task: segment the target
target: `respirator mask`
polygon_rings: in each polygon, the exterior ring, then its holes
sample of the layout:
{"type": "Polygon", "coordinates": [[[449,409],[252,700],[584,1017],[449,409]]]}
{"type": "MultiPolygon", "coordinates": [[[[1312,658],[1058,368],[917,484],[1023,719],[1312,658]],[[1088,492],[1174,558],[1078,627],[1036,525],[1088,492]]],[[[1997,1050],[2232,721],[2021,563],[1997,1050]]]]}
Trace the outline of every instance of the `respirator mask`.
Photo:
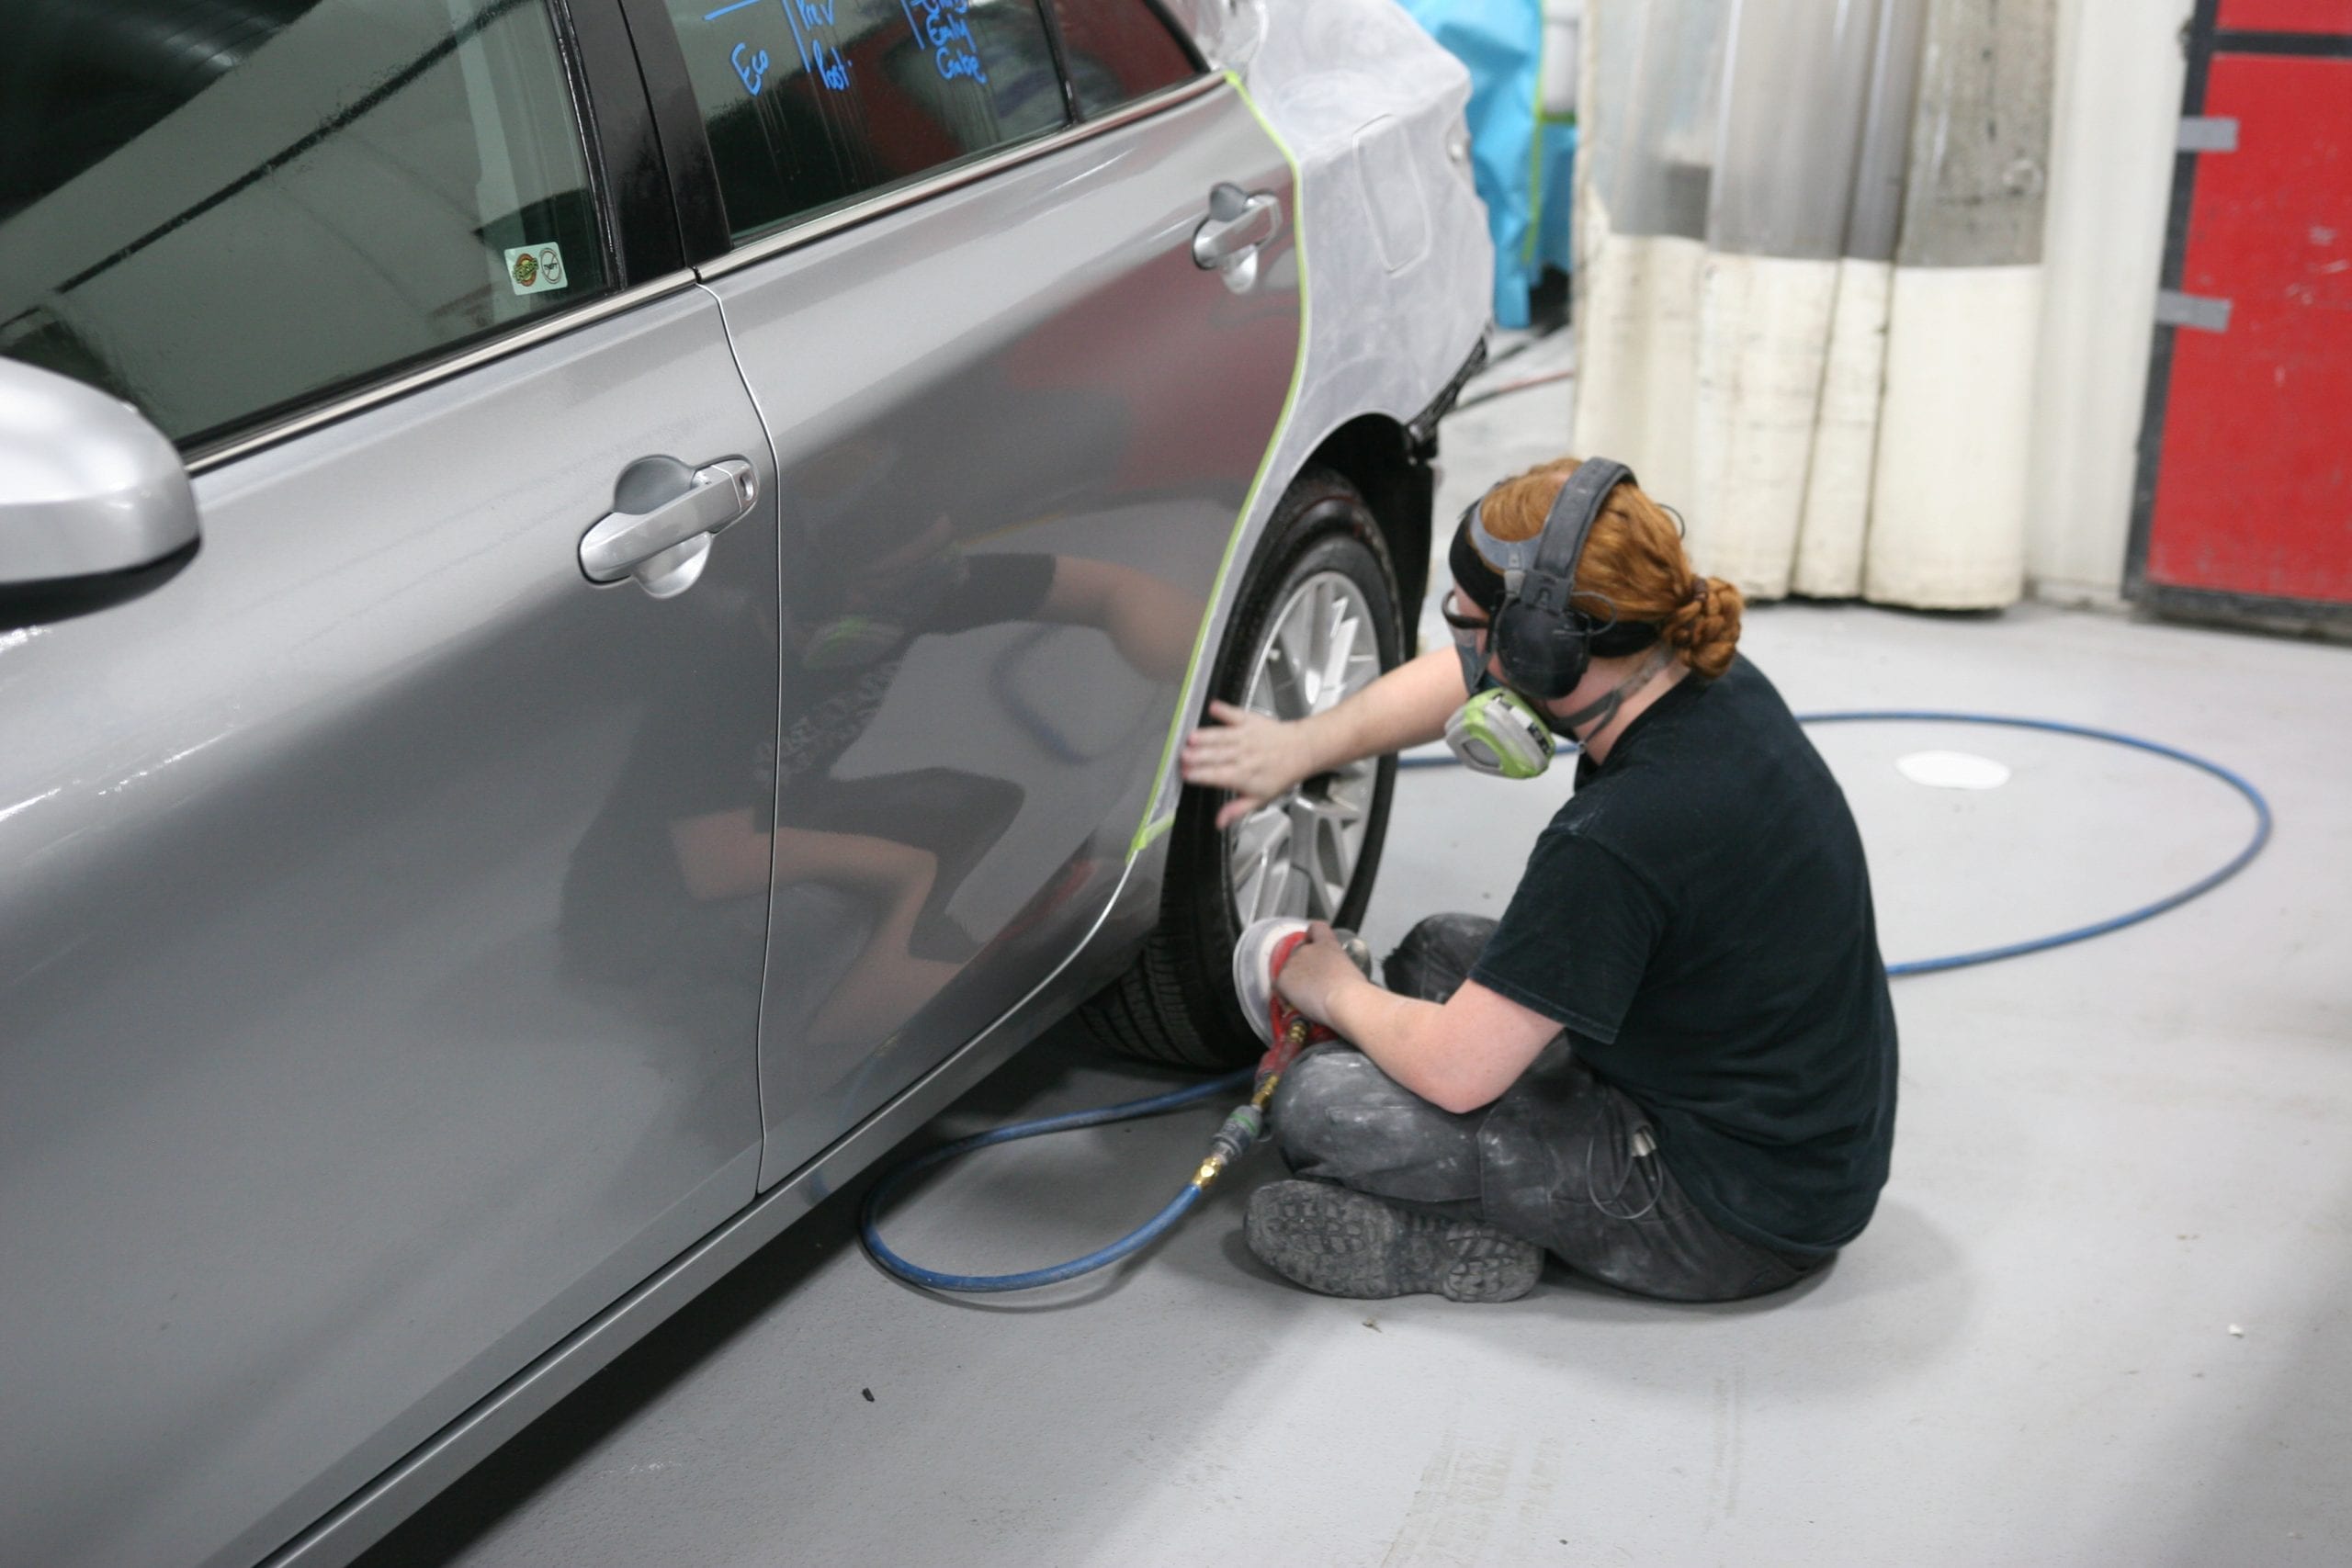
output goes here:
{"type": "Polygon", "coordinates": [[[1484,624],[1464,622],[1449,605],[1441,611],[1453,631],[1470,697],[1447,720],[1443,738],[1453,757],[1469,770],[1488,776],[1517,780],[1534,778],[1545,773],[1558,750],[1580,751],[1574,731],[1595,719],[1604,725],[1626,698],[1647,683],[1671,662],[1671,651],[1661,646],[1627,678],[1600,698],[1568,715],[1555,719],[1522,694],[1497,682],[1480,656],[1477,639],[1484,624]]]}
{"type": "Polygon", "coordinates": [[[1537,777],[1548,769],[1558,745],[1551,722],[1533,703],[1493,680],[1478,641],[1485,624],[1459,618],[1450,601],[1441,612],[1452,630],[1468,698],[1446,721],[1443,739],[1451,753],[1464,767],[1484,775],[1518,780],[1537,777]]]}

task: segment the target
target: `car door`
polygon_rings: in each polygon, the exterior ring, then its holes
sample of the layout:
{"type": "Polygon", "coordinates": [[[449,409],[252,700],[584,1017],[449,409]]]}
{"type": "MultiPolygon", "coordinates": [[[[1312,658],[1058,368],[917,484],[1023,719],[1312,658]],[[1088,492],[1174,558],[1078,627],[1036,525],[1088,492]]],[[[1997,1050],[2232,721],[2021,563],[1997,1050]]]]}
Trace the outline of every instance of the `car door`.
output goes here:
{"type": "Polygon", "coordinates": [[[1105,908],[1137,836],[1217,570],[1281,414],[1297,355],[1302,302],[1289,164],[1238,90],[1203,70],[1145,0],[1040,6],[1029,0],[788,0],[783,6],[642,0],[632,12],[657,102],[695,105],[700,121],[663,128],[672,145],[707,135],[718,199],[685,194],[685,209],[718,212],[703,267],[776,450],[784,557],[784,665],[776,804],[771,822],[738,824],[743,844],[773,843],[775,878],[762,1048],[766,1183],[779,1179],[1012,1007],[1070,953],[1105,908]]]}
{"type": "Polygon", "coordinates": [[[33,3],[0,26],[12,133],[0,227],[0,352],[85,378],[132,401],[190,457],[203,543],[176,579],[112,610],[0,634],[0,1557],[52,1568],[254,1562],[364,1484],[752,1197],[759,1137],[755,1049],[766,891],[686,878],[673,829],[698,813],[771,795],[776,681],[776,562],[769,449],[710,298],[680,265],[674,222],[619,15],[582,2],[560,19],[539,0],[302,0],[240,8],[97,8],[33,3]],[[594,166],[573,106],[593,86],[594,166]]]}

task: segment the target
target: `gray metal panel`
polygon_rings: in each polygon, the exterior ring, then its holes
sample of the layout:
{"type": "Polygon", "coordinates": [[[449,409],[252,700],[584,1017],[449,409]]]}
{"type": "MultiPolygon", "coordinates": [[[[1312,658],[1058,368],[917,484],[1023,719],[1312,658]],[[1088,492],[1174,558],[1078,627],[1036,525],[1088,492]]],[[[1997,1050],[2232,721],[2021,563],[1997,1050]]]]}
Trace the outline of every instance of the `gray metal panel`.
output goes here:
{"type": "Polygon", "coordinates": [[[1826,259],[1840,255],[1849,229],[1865,129],[1877,130],[1869,114],[1884,63],[1876,47],[1883,8],[1867,6],[1822,6],[1811,0],[1746,0],[1733,10],[1708,196],[1706,240],[1712,252],[1826,259]],[[1788,92],[1790,81],[1804,81],[1803,91],[1788,92]]]}
{"type": "Polygon", "coordinates": [[[1904,266],[1990,266],[2034,263],[2041,260],[2057,14],[2053,0],[1940,0],[1928,6],[1895,262],[1904,266]]]}
{"type": "Polygon", "coordinates": [[[107,613],[0,637],[0,1367],[13,1449],[0,1473],[0,1532],[8,1560],[52,1567],[249,1562],[306,1527],[742,1205],[752,1195],[758,1131],[753,1041],[765,913],[760,897],[695,901],[673,864],[670,823],[707,804],[763,795],[775,685],[774,513],[759,512],[719,536],[704,580],[672,602],[582,580],[576,549],[634,457],[769,458],[707,294],[686,291],[210,472],[198,482],[206,547],[167,588],[107,613]]]}
{"type": "Polygon", "coordinates": [[[1226,89],[715,280],[746,376],[778,446],[786,629],[772,944],[761,1065],[768,1133],[763,1180],[785,1174],[995,1019],[1070,951],[1111,895],[1154,789],[1174,707],[1216,572],[1280,417],[1298,347],[1298,276],[1290,226],[1265,247],[1254,288],[1238,293],[1191,259],[1190,242],[1220,181],[1292,199],[1288,165],[1237,94],[1226,89]]]}
{"type": "Polygon", "coordinates": [[[2225,298],[2199,296],[2174,289],[2165,289],[2158,292],[2155,306],[2155,320],[2159,325],[2181,327],[2219,333],[2226,332],[2231,319],[2233,301],[2225,298]]]}
{"type": "Polygon", "coordinates": [[[2235,117],[2188,116],[2179,120],[2176,150],[2180,152],[2220,153],[2233,152],[2238,149],[2239,122],[2235,117]]]}
{"type": "Polygon", "coordinates": [[[1843,254],[1871,261],[1892,261],[1898,241],[1908,153],[1928,8],[1927,0],[1877,0],[1878,25],[1843,254]]]}

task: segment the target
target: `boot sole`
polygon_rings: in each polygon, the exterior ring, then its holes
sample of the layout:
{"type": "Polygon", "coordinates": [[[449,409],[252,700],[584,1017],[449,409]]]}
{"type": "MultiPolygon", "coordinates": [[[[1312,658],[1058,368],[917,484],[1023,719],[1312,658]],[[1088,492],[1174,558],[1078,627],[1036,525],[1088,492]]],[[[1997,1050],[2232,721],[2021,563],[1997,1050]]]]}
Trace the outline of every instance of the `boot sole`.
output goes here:
{"type": "Polygon", "coordinates": [[[1294,1179],[1269,1184],[1252,1194],[1244,1230],[1252,1254],[1284,1277],[1319,1293],[1360,1299],[1381,1299],[1413,1293],[1433,1293],[1455,1302],[1502,1302],[1521,1298],[1533,1289],[1541,1273],[1542,1248],[1481,1222],[1445,1219],[1393,1207],[1373,1197],[1326,1183],[1294,1179]]]}

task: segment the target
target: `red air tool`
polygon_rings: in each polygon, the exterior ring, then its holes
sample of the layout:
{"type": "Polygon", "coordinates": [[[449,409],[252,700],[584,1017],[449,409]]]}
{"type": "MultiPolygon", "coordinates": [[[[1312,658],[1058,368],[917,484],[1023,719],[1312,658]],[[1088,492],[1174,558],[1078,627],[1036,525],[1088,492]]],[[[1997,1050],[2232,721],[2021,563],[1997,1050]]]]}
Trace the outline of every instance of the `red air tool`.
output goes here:
{"type": "MultiPolygon", "coordinates": [[[[1306,1045],[1340,1039],[1335,1032],[1306,1017],[1279,995],[1274,984],[1282,967],[1307,937],[1309,921],[1290,918],[1270,918],[1255,921],[1242,932],[1235,947],[1231,969],[1243,1014],[1268,1047],[1255,1070],[1254,1090],[1249,1102],[1236,1108],[1212,1140],[1210,1153],[1196,1170],[1192,1186],[1202,1190],[1245,1154],[1263,1133],[1265,1114],[1283,1073],[1306,1045]]],[[[1371,962],[1368,946],[1351,932],[1339,932],[1344,952],[1368,977],[1371,962]]]]}
{"type": "MultiPolygon", "coordinates": [[[[1295,919],[1274,918],[1255,921],[1239,935],[1232,960],[1235,987],[1244,1014],[1268,1048],[1257,1069],[1262,1105],[1269,1080],[1278,1077],[1306,1046],[1339,1039],[1331,1030],[1303,1016],[1280,995],[1275,983],[1283,966],[1307,938],[1309,921],[1295,919]]],[[[1353,932],[1337,932],[1349,957],[1368,977],[1372,969],[1369,949],[1353,932]]]]}

